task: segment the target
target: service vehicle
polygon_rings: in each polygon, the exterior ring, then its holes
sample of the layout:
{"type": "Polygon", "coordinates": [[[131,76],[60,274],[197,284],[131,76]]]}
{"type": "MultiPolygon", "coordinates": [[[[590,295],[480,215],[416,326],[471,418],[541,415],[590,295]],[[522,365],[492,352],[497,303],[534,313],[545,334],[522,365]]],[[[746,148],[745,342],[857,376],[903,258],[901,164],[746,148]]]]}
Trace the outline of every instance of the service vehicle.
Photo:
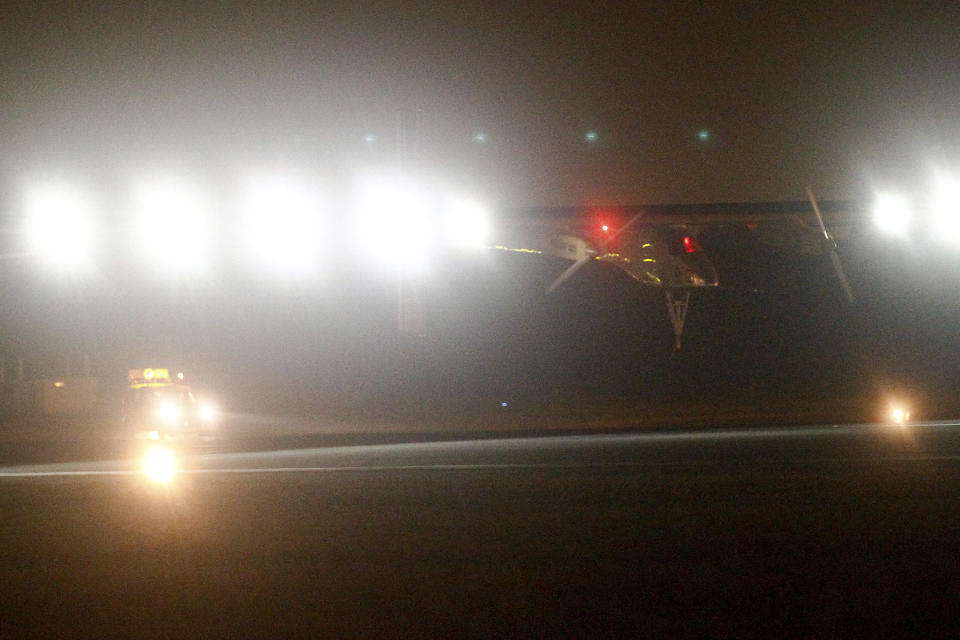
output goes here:
{"type": "Polygon", "coordinates": [[[199,437],[208,433],[213,426],[215,413],[210,405],[200,402],[180,372],[171,378],[169,369],[164,368],[129,369],[127,386],[121,405],[121,418],[126,432],[134,437],[153,439],[179,439],[199,437]]]}

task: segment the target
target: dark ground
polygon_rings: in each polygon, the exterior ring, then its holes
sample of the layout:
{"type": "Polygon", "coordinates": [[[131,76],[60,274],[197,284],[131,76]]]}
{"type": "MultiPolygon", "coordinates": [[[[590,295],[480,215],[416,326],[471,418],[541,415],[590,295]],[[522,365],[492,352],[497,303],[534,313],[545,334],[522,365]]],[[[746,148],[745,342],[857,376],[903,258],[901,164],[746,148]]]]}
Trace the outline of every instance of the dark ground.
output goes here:
{"type": "MultiPolygon", "coordinates": [[[[153,486],[137,475],[8,477],[0,479],[0,612],[0,637],[678,637],[953,637],[959,629],[960,437],[954,424],[892,430],[876,427],[700,434],[660,434],[347,448],[192,458],[171,487],[153,486]],[[248,471],[281,467],[300,471],[248,471]]],[[[33,467],[32,471],[115,468],[104,464],[92,467],[33,467]]]]}
{"type": "MultiPolygon", "coordinates": [[[[194,458],[171,489],[149,486],[135,474],[0,477],[0,637],[492,637],[677,637],[954,637],[959,629],[960,438],[953,424],[896,430],[874,427],[695,435],[671,434],[455,444],[370,447],[194,458]],[[296,470],[250,472],[249,466],[296,470]]],[[[401,437],[411,424],[452,437],[464,432],[647,426],[658,414],[677,428],[696,413],[699,426],[763,424],[807,420],[838,422],[874,419],[885,395],[900,387],[920,400],[916,415],[957,416],[957,302],[950,263],[853,242],[845,253],[860,302],[845,308],[823,260],[742,247],[731,237],[712,240],[719,270],[746,263],[729,287],[702,293],[691,309],[685,350],[673,355],[660,291],[639,289],[619,274],[593,264],[556,299],[541,296],[559,265],[498,254],[491,261],[447,267],[427,292],[434,326],[429,343],[398,341],[390,284],[345,278],[337,286],[266,291],[241,280],[188,289],[148,290],[132,278],[112,288],[66,283],[54,290],[8,276],[0,348],[5,359],[29,353],[27,376],[58,376],[62,353],[93,354],[94,373],[121,386],[128,366],[181,363],[233,415],[286,416],[378,426],[385,442],[401,437]],[[809,406],[820,410],[818,417],[796,418],[809,406]]],[[[88,441],[4,407],[2,462],[110,458],[88,441]]],[[[255,448],[318,446],[348,442],[334,437],[260,442],[255,448]]],[[[225,450],[252,448],[234,441],[225,450]]]]}

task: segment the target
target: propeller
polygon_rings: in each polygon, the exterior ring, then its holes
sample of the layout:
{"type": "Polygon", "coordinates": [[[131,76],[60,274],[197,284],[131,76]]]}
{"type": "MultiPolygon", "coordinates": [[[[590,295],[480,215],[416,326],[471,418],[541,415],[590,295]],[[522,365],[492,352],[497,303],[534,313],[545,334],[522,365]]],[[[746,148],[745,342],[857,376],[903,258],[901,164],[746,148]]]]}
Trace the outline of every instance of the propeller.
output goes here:
{"type": "MultiPolygon", "coordinates": [[[[601,252],[596,252],[588,250],[586,254],[572,264],[558,276],[556,280],[548,287],[546,293],[551,294],[585,265],[589,261],[601,252]]],[[[636,215],[625,224],[617,230],[601,244],[600,248],[604,254],[610,242],[627,229],[643,216],[642,212],[636,215]]]]}
{"type": "Polygon", "coordinates": [[[847,299],[850,303],[854,303],[855,299],[850,285],[844,270],[838,253],[837,244],[827,231],[816,199],[811,188],[808,185],[806,192],[829,250],[830,258],[840,285],[847,299]]]}

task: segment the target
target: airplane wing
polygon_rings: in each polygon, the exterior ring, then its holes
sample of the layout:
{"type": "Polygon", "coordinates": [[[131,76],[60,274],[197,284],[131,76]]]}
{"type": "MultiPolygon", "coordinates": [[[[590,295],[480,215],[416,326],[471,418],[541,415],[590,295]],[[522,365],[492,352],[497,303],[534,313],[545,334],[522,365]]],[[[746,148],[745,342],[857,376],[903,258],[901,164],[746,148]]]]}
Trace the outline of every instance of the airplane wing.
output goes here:
{"type": "Polygon", "coordinates": [[[825,201],[818,204],[811,195],[808,201],[602,207],[555,207],[516,209],[502,215],[495,245],[501,249],[538,252],[565,258],[574,263],[551,285],[551,291],[560,286],[592,258],[615,264],[642,284],[673,290],[718,285],[716,271],[697,239],[704,230],[724,226],[744,227],[762,244],[806,255],[829,258],[848,300],[854,300],[837,252],[837,242],[845,240],[853,227],[866,222],[866,212],[863,204],[846,201],[825,201]]]}

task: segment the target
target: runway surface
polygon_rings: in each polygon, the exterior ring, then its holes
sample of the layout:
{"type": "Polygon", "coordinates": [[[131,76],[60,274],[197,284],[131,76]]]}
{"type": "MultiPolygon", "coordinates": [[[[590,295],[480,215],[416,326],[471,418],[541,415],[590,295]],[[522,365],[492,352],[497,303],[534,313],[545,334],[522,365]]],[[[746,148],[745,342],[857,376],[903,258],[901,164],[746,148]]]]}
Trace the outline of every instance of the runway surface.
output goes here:
{"type": "Polygon", "coordinates": [[[0,467],[0,580],[0,637],[282,637],[300,633],[326,637],[449,637],[532,636],[892,637],[960,631],[960,425],[939,423],[899,427],[876,425],[547,437],[237,452],[179,451],[178,470],[169,484],[153,483],[141,473],[139,459],[0,467]]]}

